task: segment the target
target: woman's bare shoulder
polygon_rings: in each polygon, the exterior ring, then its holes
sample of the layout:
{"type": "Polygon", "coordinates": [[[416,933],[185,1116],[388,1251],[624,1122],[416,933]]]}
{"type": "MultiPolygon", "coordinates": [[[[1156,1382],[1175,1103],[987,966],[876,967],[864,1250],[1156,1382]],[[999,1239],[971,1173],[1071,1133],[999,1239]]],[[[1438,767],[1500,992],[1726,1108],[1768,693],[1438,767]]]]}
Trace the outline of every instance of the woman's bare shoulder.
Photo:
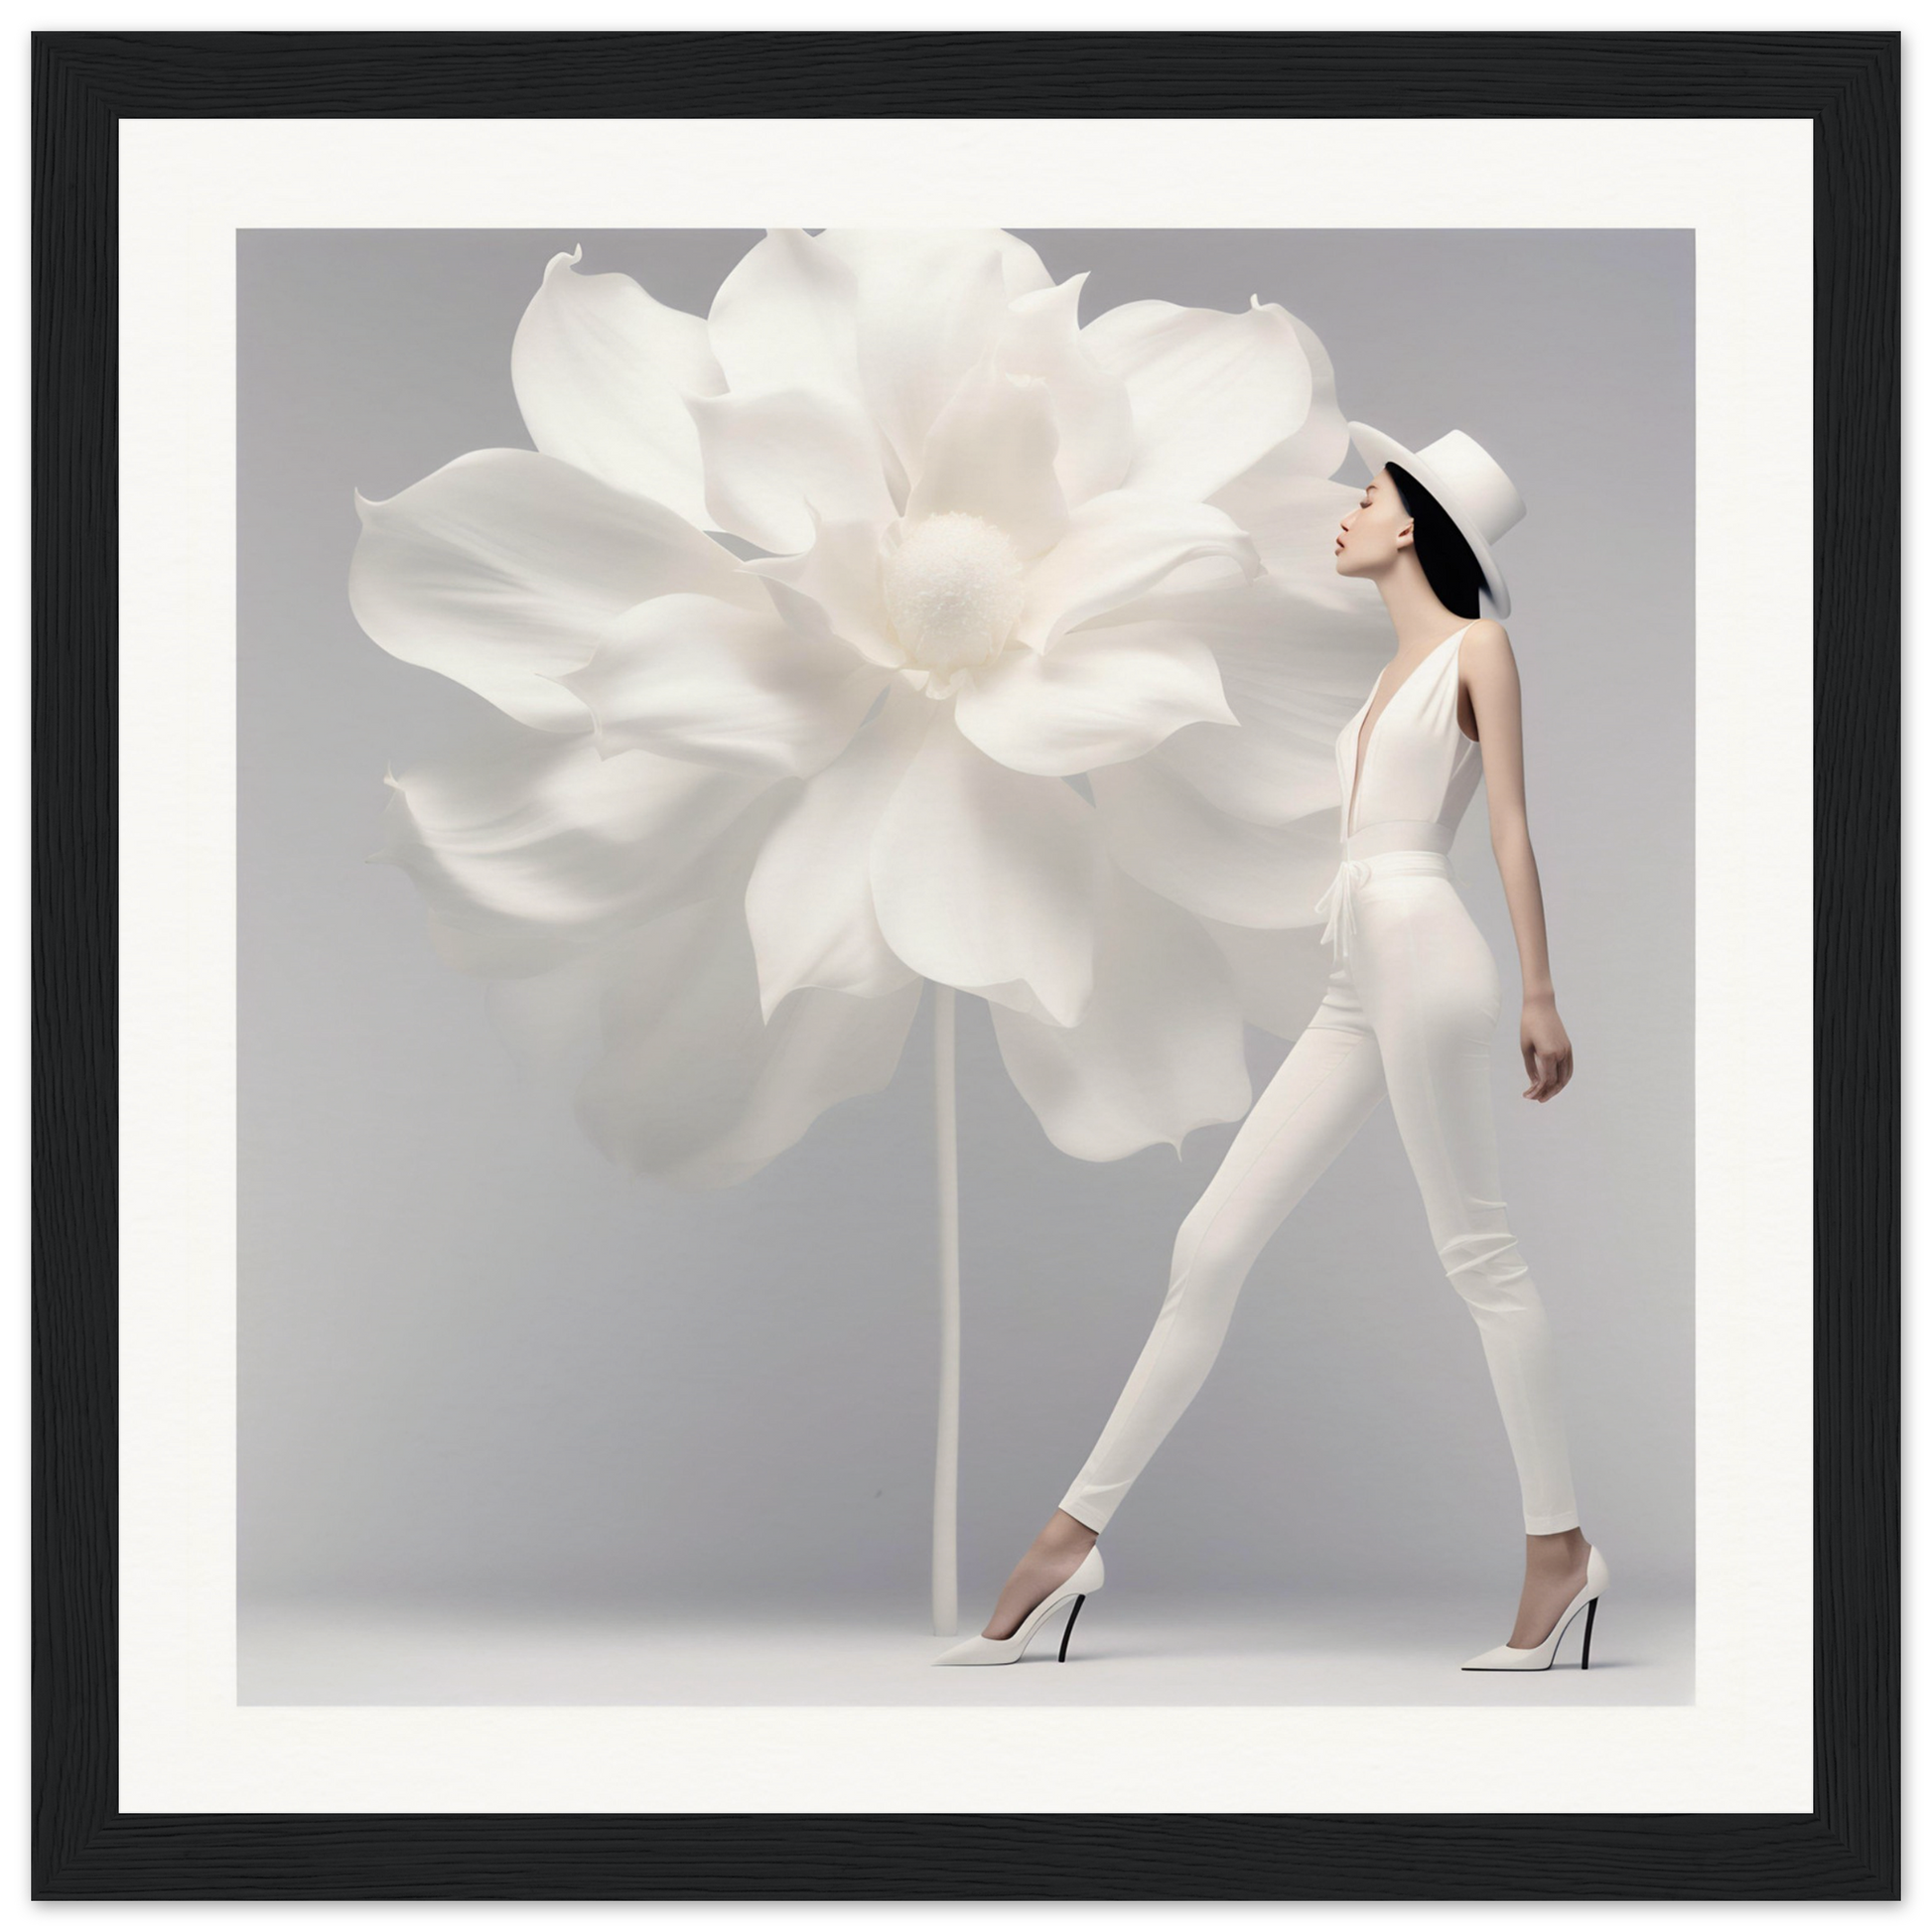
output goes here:
{"type": "Polygon", "coordinates": [[[1501,622],[1489,618],[1477,618],[1464,630],[1462,651],[1465,661],[1484,662],[1513,662],[1513,652],[1508,634],[1501,622]]]}

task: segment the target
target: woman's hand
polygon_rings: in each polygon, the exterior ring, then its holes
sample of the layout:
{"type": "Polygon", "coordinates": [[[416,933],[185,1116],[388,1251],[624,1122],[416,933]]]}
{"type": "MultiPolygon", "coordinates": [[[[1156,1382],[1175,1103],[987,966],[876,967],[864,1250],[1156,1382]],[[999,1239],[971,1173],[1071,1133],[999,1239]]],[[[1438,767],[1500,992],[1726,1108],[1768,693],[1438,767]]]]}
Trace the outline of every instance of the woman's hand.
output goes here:
{"type": "Polygon", "coordinates": [[[1567,1085],[1575,1068],[1571,1040],[1557,1013],[1554,994],[1525,998],[1520,1030],[1520,1043],[1525,1067],[1532,1081],[1523,1096],[1540,1102],[1552,1097],[1567,1085]]]}

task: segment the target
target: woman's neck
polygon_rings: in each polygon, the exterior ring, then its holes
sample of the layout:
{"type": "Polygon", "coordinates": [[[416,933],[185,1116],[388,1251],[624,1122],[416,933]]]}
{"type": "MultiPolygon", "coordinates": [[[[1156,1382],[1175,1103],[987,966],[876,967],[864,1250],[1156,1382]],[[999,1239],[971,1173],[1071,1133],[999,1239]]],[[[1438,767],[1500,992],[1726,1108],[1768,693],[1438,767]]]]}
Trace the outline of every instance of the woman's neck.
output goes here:
{"type": "Polygon", "coordinates": [[[1398,640],[1398,652],[1427,649],[1440,642],[1459,624],[1470,621],[1449,611],[1432,589],[1419,564],[1406,559],[1378,580],[1378,586],[1398,640]]]}

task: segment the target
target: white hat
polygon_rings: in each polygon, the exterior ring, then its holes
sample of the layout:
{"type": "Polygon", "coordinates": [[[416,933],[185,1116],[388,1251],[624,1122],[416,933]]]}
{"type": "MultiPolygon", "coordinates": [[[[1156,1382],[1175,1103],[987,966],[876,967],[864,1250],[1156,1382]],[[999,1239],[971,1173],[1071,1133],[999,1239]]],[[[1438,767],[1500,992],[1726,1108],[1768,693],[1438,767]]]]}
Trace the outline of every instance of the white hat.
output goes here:
{"type": "Polygon", "coordinates": [[[1485,580],[1484,587],[1498,618],[1507,618],[1510,608],[1508,589],[1495,562],[1492,546],[1525,515],[1525,504],[1505,472],[1481,446],[1460,430],[1452,430],[1419,451],[1409,450],[1389,436],[1362,423],[1350,421],[1346,427],[1372,473],[1393,462],[1415,478],[1436,498],[1469,544],[1485,580]]]}

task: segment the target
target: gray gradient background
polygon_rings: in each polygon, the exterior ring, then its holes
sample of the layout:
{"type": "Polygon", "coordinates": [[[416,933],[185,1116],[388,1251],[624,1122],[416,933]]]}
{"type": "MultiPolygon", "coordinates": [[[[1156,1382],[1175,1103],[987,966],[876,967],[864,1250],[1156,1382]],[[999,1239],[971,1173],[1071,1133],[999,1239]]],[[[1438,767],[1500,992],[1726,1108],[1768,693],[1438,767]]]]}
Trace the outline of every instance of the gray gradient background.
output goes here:
{"type": "MultiPolygon", "coordinates": [[[[243,1610],[463,1616],[489,1605],[647,1622],[745,1605],[832,1620],[853,1612],[926,1630],[937,1366],[930,988],[891,1088],[832,1109],[801,1143],[740,1188],[695,1196],[625,1179],[556,1113],[534,1110],[483,1015],[483,985],[438,963],[413,882],[362,857],[378,844],[383,776],[484,723],[483,699],[370,643],[345,603],[354,488],[385,497],[471,448],[528,445],[508,382],[510,337],[551,253],[582,242],[586,271],[625,270],[666,303],[698,313],[758,231],[245,231],[239,237],[239,1563],[243,1610]]],[[[1254,291],[1310,322],[1334,356],[1343,410],[1417,444],[1462,426],[1505,464],[1531,508],[1503,545],[1525,691],[1528,802],[1577,1079],[1548,1107],[1519,1099],[1517,960],[1477,792],[1455,851],[1467,897],[1505,976],[1494,1078],[1506,1199],[1559,1343],[1584,1524],[1628,1590],[1689,1608],[1693,1561],[1693,237],[1689,230],[1021,230],[1057,279],[1090,268],[1081,316],[1142,296],[1240,310],[1254,291]]],[[[1523,1549],[1516,1481],[1474,1325],[1436,1262],[1416,1187],[1385,1105],[1275,1237],[1250,1274],[1220,1362],[1108,1530],[1110,1580],[1142,1602],[1461,1592],[1494,1612],[1457,1655],[1504,1635],[1523,1549]]],[[[963,1302],[959,1630],[978,1629],[1003,1579],[1089,1450],[1156,1316],[1174,1233],[1237,1130],[1231,1122],[1112,1165],[1081,1164],[1052,1148],[1002,1070],[984,1003],[959,999],[963,1302]]],[[[1257,1092],[1288,1043],[1250,1033],[1257,1092]]]]}

